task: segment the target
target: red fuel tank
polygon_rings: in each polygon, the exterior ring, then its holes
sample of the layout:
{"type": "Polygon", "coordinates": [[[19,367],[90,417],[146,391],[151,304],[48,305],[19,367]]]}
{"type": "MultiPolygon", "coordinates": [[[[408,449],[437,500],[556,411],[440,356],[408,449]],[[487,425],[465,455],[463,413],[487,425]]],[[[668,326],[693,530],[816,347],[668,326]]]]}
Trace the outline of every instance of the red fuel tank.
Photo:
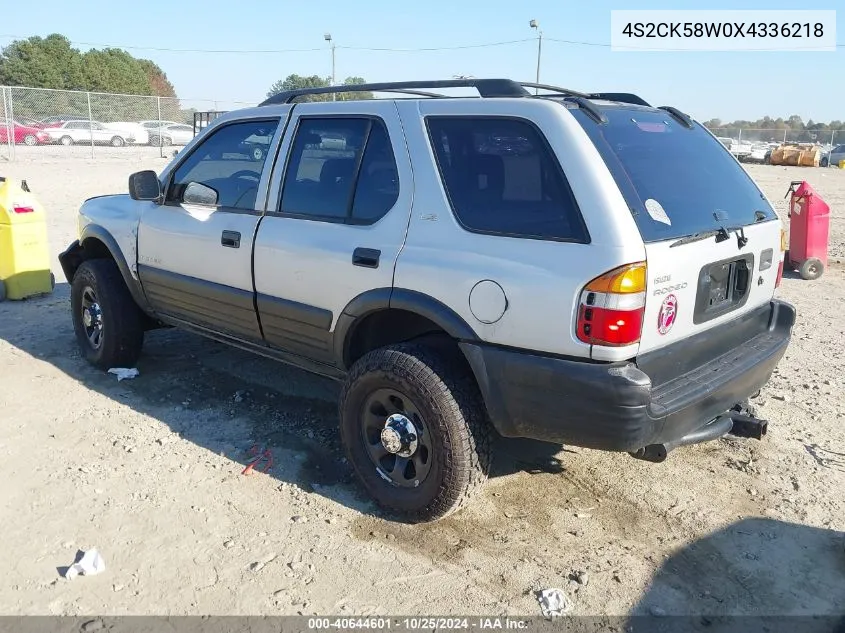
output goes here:
{"type": "Polygon", "coordinates": [[[787,194],[790,198],[788,215],[790,223],[789,249],[785,258],[788,266],[797,270],[803,279],[810,280],[819,278],[828,264],[828,249],[830,214],[830,207],[806,181],[793,181],[787,194]]]}

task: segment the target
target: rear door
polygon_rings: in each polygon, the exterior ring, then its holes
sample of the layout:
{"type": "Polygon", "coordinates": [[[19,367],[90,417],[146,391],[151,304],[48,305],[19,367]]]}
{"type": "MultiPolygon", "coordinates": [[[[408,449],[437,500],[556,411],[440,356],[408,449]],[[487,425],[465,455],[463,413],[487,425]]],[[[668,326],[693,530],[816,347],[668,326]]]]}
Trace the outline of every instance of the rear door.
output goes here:
{"type": "Polygon", "coordinates": [[[595,143],[629,204],[645,246],[648,273],[646,303],[639,353],[655,349],[730,321],[772,300],[782,253],[780,249],[781,224],[769,202],[745,170],[717,139],[697,123],[691,130],[665,112],[636,108],[607,108],[608,122],[600,126],[577,111],[573,112],[595,143]]]}
{"type": "Polygon", "coordinates": [[[392,288],[395,263],[405,240],[413,191],[411,165],[396,107],[391,100],[297,104],[278,156],[287,157],[285,169],[275,169],[267,209],[256,238],[254,264],[258,311],[266,342],[275,347],[319,361],[333,361],[333,331],[339,315],[355,297],[369,290],[392,288]]]}

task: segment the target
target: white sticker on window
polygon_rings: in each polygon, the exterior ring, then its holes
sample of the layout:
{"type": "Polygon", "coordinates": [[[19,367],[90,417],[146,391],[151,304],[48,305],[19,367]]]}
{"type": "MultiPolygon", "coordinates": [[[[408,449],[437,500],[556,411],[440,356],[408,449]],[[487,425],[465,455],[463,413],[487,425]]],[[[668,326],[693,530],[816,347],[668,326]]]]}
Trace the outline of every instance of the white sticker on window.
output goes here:
{"type": "Polygon", "coordinates": [[[651,218],[654,220],[671,226],[671,220],[660,203],[653,199],[647,199],[645,202],[645,207],[651,218]]]}

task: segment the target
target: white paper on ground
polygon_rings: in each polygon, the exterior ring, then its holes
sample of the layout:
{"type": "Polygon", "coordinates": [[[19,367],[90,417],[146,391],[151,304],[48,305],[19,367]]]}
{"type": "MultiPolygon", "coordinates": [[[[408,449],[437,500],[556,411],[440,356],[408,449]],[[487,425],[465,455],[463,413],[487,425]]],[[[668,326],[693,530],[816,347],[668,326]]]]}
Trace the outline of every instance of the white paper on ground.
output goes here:
{"type": "Polygon", "coordinates": [[[139,371],[135,368],[112,368],[108,370],[108,373],[117,375],[118,382],[124,379],[131,379],[139,376],[139,371]]]}
{"type": "Polygon", "coordinates": [[[92,548],[84,553],[79,562],[75,563],[69,567],[65,575],[66,579],[71,579],[81,574],[86,576],[98,574],[105,570],[105,563],[103,558],[96,548],[92,548]]]}
{"type": "Polygon", "coordinates": [[[538,600],[541,606],[542,612],[545,617],[562,616],[571,610],[572,604],[565,594],[559,589],[550,588],[542,590],[538,592],[538,600]]]}

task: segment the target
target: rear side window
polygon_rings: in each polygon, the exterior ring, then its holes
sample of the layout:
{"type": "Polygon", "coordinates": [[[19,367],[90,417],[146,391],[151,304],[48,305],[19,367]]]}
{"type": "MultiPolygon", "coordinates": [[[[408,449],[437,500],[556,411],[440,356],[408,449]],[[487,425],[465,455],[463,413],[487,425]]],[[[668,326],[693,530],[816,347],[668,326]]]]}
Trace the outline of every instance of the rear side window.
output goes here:
{"type": "Polygon", "coordinates": [[[683,237],[699,232],[747,225],[776,218],[775,213],[747,172],[739,165],[719,139],[713,137],[697,122],[692,129],[686,128],[667,113],[629,108],[605,108],[608,123],[599,125],[579,109],[570,110],[590,137],[613,175],[631,210],[644,242],[652,242],[683,237]]]}
{"type": "Polygon", "coordinates": [[[573,195],[558,163],[546,141],[535,127],[528,121],[502,117],[456,117],[432,116],[427,118],[428,131],[443,184],[456,217],[466,230],[489,234],[527,238],[580,242],[588,242],[588,235],[573,195]]]}
{"type": "Polygon", "coordinates": [[[398,169],[387,130],[382,121],[368,118],[303,118],[300,123],[294,140],[286,173],[279,211],[285,214],[326,221],[340,221],[359,224],[371,224],[382,218],[396,203],[399,193],[398,169]]]}

